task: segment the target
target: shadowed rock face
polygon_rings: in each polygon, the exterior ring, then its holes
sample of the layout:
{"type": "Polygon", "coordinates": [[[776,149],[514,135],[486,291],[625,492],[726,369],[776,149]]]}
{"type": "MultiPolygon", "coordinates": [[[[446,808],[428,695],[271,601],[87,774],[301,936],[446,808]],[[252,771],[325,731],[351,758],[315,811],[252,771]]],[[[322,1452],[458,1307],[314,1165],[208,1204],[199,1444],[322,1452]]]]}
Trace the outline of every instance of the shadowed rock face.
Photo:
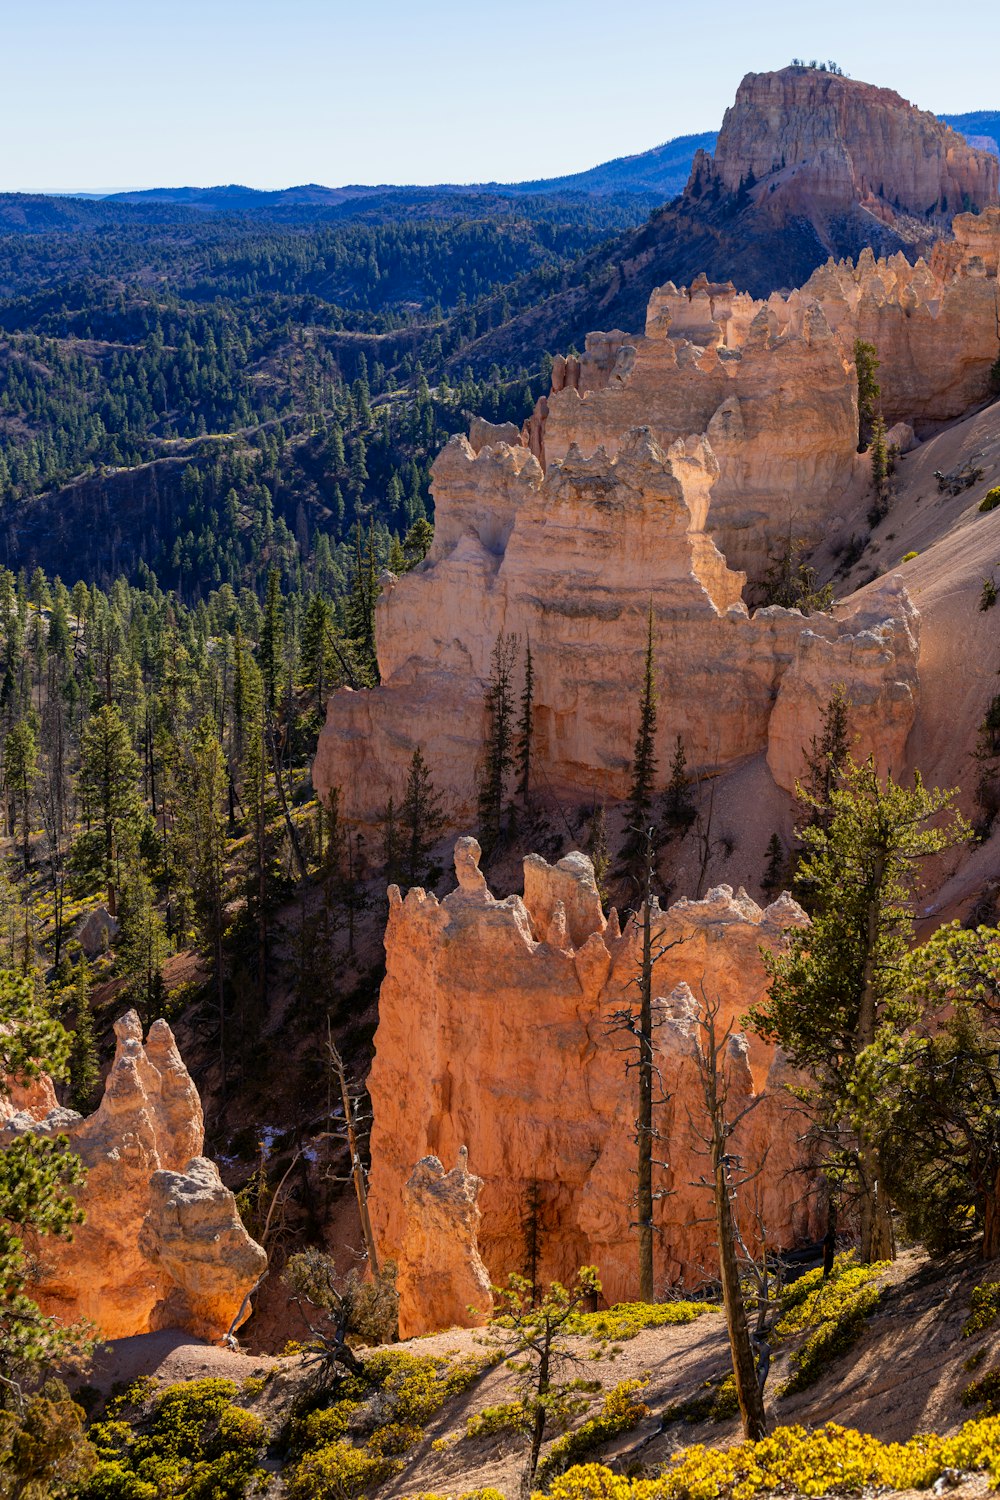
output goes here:
{"type": "Polygon", "coordinates": [[[165,1020],[154,1021],[144,1045],[139,1017],[131,1010],[116,1023],[117,1050],[100,1106],[88,1118],[62,1108],[21,1110],[0,1127],[0,1145],[27,1131],[66,1135],[88,1171],[77,1197],[87,1217],[70,1242],[47,1238],[34,1245],[39,1274],[31,1290],[45,1311],[69,1322],[87,1318],[105,1338],[118,1338],[175,1326],[208,1340],[225,1334],[266,1265],[266,1254],[245,1232],[232,1193],[222,1184],[216,1166],[201,1155],[205,1135],[200,1100],[165,1020]]]}
{"type": "MultiPolygon", "coordinates": [[[[412,1159],[423,1153],[438,1157],[431,1177],[465,1145],[483,1180],[477,1245],[494,1283],[525,1267],[524,1216],[532,1195],[538,1203],[542,1280],[570,1278],[581,1264],[597,1264],[609,1302],[636,1296],[638,1283],[633,1217],[635,1077],[626,1078],[621,1036],[608,1036],[614,1012],[634,999],[642,936],[633,918],[620,933],[617,914],[604,915],[587,856],[575,852],[552,867],[536,855],[525,860],[525,894],[496,901],[477,874],[478,844],[463,838],[455,854],[460,887],[442,900],[413,888],[404,901],[392,886],[375,1058],[369,1082],[374,1112],[371,1208],[377,1237],[384,1254],[413,1254],[413,1209],[407,1205],[412,1159]]],[[[708,1198],[697,1183],[702,1171],[698,1080],[694,1060],[696,998],[704,991],[721,1001],[721,1027],[736,1021],[764,992],[766,979],[759,949],[778,947],[805,916],[787,895],[764,911],[743,893],[721,887],[700,902],[682,901],[654,917],[657,1060],[669,1099],[655,1119],[668,1169],[658,1171],[656,1282],[696,1281],[714,1260],[708,1198]]],[[[801,1126],[777,1093],[750,1112],[736,1144],[750,1162],[767,1159],[759,1185],[770,1242],[787,1245],[814,1233],[817,1207],[799,1141],[801,1126]]],[[[747,1103],[786,1074],[784,1062],[756,1038],[736,1035],[726,1057],[734,1099],[747,1103]]],[[[467,1267],[470,1233],[466,1216],[453,1253],[467,1267]]]]}

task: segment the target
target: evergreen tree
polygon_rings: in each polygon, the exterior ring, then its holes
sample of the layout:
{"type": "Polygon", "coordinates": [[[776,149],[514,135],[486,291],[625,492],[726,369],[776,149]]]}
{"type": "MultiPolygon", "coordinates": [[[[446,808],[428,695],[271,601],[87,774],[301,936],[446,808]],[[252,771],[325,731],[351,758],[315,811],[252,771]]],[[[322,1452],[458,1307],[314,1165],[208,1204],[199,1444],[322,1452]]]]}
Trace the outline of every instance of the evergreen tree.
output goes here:
{"type": "Polygon", "coordinates": [[[773,899],[781,889],[784,878],[785,864],[785,850],[779,834],[775,831],[771,836],[765,852],[765,868],[761,883],[762,890],[768,898],[773,899]]]}
{"type": "Polygon", "coordinates": [[[488,724],[479,795],[480,842],[485,854],[491,853],[500,840],[508,778],[514,762],[514,728],[513,671],[518,649],[517,635],[500,632],[491,654],[491,673],[485,696],[485,702],[488,724]]]}
{"type": "Polygon", "coordinates": [[[138,838],[141,810],[140,789],[142,766],[132,744],[128,728],[117,706],[104,703],[91,718],[81,737],[80,795],[91,814],[99,823],[102,835],[105,882],[109,913],[116,915],[119,883],[118,872],[121,855],[138,838]]]}
{"type": "Polygon", "coordinates": [[[259,662],[264,694],[264,706],[268,714],[273,713],[283,672],[284,628],[284,601],[282,596],[280,573],[276,567],[272,567],[268,573],[267,590],[259,646],[259,662]]]}
{"type": "Polygon", "coordinates": [[[881,391],[876,375],[880,364],[875,345],[857,338],[854,347],[854,356],[856,368],[859,428],[858,441],[858,452],[864,451],[868,445],[881,391]]]}
{"type": "Polygon", "coordinates": [[[7,735],[4,747],[4,783],[11,806],[10,823],[11,833],[15,834],[19,823],[21,829],[23,862],[26,870],[30,861],[30,840],[32,803],[35,786],[38,779],[38,748],[34,730],[28,719],[22,718],[13,724],[7,735]]]}
{"type": "Polygon", "coordinates": [[[419,747],[413,753],[400,815],[403,860],[407,880],[412,886],[426,877],[428,853],[440,834],[444,822],[440,795],[435,791],[427,764],[419,747]]]}
{"type": "Polygon", "coordinates": [[[919,869],[923,861],[966,837],[967,829],[952,808],[953,793],[926,790],[917,776],[911,789],[887,779],[884,785],[871,761],[859,767],[848,762],[831,794],[829,825],[817,822],[802,831],[806,854],[801,871],[815,897],[811,927],[793,932],[786,950],[763,957],[771,979],[770,994],[751,1013],[759,1033],[780,1045],[793,1064],[810,1075],[809,1100],[827,1166],[835,1178],[853,1180],[861,1211],[861,1257],[865,1262],[892,1257],[894,1249],[889,1210],[870,1113],[856,1089],[866,1050],[886,1035],[899,1034],[911,1016],[902,965],[913,929],[919,869]]]}
{"type": "Polygon", "coordinates": [[[72,1108],[83,1114],[88,1114],[93,1106],[95,1091],[100,1078],[100,1068],[95,1038],[93,1013],[90,996],[90,969],[86,957],[81,953],[77,963],[73,999],[75,1011],[75,1022],[69,1060],[69,1098],[72,1108]]]}
{"type": "Polygon", "coordinates": [[[399,816],[394,797],[390,796],[380,819],[382,850],[382,861],[385,880],[395,884],[401,877],[401,838],[399,822],[399,816]]]}
{"type": "Polygon", "coordinates": [[[611,862],[608,846],[605,810],[603,804],[595,808],[591,817],[588,844],[588,851],[593,865],[595,882],[602,905],[607,903],[607,878],[611,862]]]}
{"type": "Polygon", "coordinates": [[[531,789],[532,745],[534,710],[534,674],[530,640],[526,640],[526,647],[524,683],[520,703],[520,714],[517,726],[517,737],[515,755],[515,763],[518,777],[516,789],[518,795],[527,803],[531,789]]]}
{"type": "Polygon", "coordinates": [[[664,797],[664,820],[667,827],[683,836],[695,821],[697,814],[686,770],[686,758],[682,738],[679,733],[676,738],[674,754],[671,763],[671,774],[664,797]]]}
{"type": "Polygon", "coordinates": [[[638,732],[635,745],[631,785],[628,798],[628,826],[630,830],[628,845],[634,851],[644,848],[646,834],[651,822],[653,791],[657,766],[655,743],[657,720],[657,693],[654,651],[653,611],[650,603],[638,732]]]}

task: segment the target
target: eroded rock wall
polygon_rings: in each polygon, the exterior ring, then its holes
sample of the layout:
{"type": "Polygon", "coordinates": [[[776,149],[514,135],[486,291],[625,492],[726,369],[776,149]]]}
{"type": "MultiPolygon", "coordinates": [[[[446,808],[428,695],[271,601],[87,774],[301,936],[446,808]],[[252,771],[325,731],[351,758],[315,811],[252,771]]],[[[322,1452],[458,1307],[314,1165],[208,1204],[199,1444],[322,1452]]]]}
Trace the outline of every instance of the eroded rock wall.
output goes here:
{"type": "Polygon", "coordinates": [[[38,1276],[31,1289],[44,1311],[68,1322],[89,1319],[104,1338],[118,1338],[175,1326],[208,1340],[225,1334],[266,1265],[266,1255],[244,1230],[233,1194],[222,1184],[216,1165],[202,1156],[204,1133],[201,1103],[166,1021],[153,1022],[144,1045],[137,1013],[129,1012],[116,1023],[117,1052],[98,1109],[88,1117],[55,1106],[42,1113],[38,1099],[0,1125],[0,1145],[27,1131],[65,1135],[88,1171],[78,1197],[87,1217],[70,1242],[48,1237],[34,1245],[38,1276]]]}
{"type": "MultiPolygon", "coordinates": [[[[621,933],[615,912],[605,918],[587,857],[573,853],[552,867],[536,855],[525,860],[525,895],[494,900],[478,868],[478,845],[462,839],[455,854],[459,888],[441,901],[419,889],[391,892],[375,1058],[369,1081],[373,1110],[371,1209],[382,1252],[398,1255],[408,1236],[404,1189],[418,1155],[452,1160],[464,1145],[482,1178],[478,1248],[494,1282],[525,1266],[524,1217],[534,1199],[539,1217],[542,1279],[570,1277],[581,1264],[597,1263],[609,1302],[637,1295],[637,1253],[633,1229],[635,1080],[626,1078],[622,1035],[613,1033],[614,1013],[635,1000],[642,936],[633,918],[621,933]]],[[[696,1185],[703,1169],[693,1044],[702,993],[720,1002],[720,1026],[735,1023],[766,990],[760,947],[775,948],[805,917],[787,895],[763,911],[744,893],[720,887],[701,901],[681,901],[654,916],[657,1060],[670,1101],[657,1113],[667,1170],[658,1172],[656,1286],[699,1279],[715,1257],[705,1191],[696,1185]]],[[[801,1125],[778,1092],[749,1115],[738,1146],[750,1161],[772,1151],[760,1180],[761,1203],[772,1243],[790,1245],[816,1232],[818,1204],[799,1140],[801,1125]]],[[[730,1047],[733,1088],[747,1102],[784,1076],[784,1064],[758,1038],[738,1036],[730,1047]]]]}
{"type": "MultiPolygon", "coordinates": [[[[864,706],[852,723],[858,754],[885,753],[898,765],[916,707],[916,615],[898,585],[888,579],[857,623],[849,610],[805,620],[798,612],[773,607],[750,615],[741,598],[744,576],[729,568],[707,528],[717,467],[713,446],[703,439],[678,439],[664,452],[646,427],[626,433],[612,459],[601,448],[588,459],[575,447],[545,472],[527,448],[501,442],[475,451],[462,436],[452,439],[434,466],[436,525],[433,546],[424,564],[398,579],[386,574],[375,617],[382,685],[374,690],[340,691],[331,699],[312,774],[322,794],[337,786],[346,816],[372,823],[392,797],[401,803],[411,754],[420,747],[442,791],[453,828],[475,817],[478,772],[487,728],[484,697],[494,643],[502,632],[518,637],[517,692],[529,642],[534,670],[533,757],[537,790],[577,801],[623,797],[628,789],[651,607],[660,698],[657,748],[661,775],[666,779],[675,739],[681,733],[692,769],[729,766],[768,747],[771,716],[790,665],[803,678],[810,662],[799,645],[806,630],[826,644],[823,666],[835,665],[848,697],[864,706]],[[873,626],[873,612],[886,622],[879,651],[864,651],[854,643],[873,626]],[[891,700],[896,707],[885,723],[868,709],[871,703],[891,700]]],[[[791,750],[775,754],[773,768],[783,786],[794,789],[791,750]]],[[[799,725],[803,746],[821,722],[816,714],[799,725]]]]}

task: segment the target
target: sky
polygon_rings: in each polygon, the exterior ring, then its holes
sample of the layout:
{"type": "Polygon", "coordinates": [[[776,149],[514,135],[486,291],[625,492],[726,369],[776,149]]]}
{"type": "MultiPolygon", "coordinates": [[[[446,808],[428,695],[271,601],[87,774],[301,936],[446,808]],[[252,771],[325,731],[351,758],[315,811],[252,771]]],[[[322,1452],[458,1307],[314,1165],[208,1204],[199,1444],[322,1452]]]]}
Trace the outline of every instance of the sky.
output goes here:
{"type": "Polygon", "coordinates": [[[710,6],[667,0],[507,0],[502,4],[471,0],[357,0],[0,0],[4,62],[0,104],[0,191],[60,192],[229,183],[271,188],[303,183],[512,181],[571,172],[652,147],[677,135],[716,129],[744,73],[783,67],[794,57],[832,59],[855,77],[894,88],[921,107],[944,113],[1000,108],[1000,7],[985,0],[840,1],[820,5],[780,0],[717,0],[710,6]]]}

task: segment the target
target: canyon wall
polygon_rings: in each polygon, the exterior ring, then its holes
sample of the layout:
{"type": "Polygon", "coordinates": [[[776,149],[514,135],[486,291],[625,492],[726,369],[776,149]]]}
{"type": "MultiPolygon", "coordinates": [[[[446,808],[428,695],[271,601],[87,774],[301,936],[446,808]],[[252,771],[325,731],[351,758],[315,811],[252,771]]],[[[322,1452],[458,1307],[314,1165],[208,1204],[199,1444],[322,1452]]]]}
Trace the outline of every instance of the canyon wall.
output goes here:
{"type": "Polygon", "coordinates": [[[35,1264],[31,1293],[45,1312],[67,1323],[88,1319],[105,1339],[177,1327],[205,1340],[221,1338],[242,1310],[243,1321],[251,1309],[242,1303],[266,1267],[266,1255],[244,1230],[233,1194],[222,1184],[216,1165],[202,1156],[204,1133],[200,1099],[165,1020],[154,1021],[144,1045],[137,1013],[130,1011],[115,1024],[117,1051],[98,1110],[87,1118],[49,1102],[36,1087],[30,1099],[14,1097],[14,1109],[0,1126],[0,1146],[27,1132],[66,1136],[88,1172],[76,1196],[87,1217],[69,1242],[49,1236],[30,1245],[35,1264]]]}
{"type": "MultiPolygon", "coordinates": [[[[540,1279],[569,1279],[581,1264],[597,1264],[608,1302],[637,1296],[637,1249],[633,1228],[635,1075],[625,1076],[625,1035],[614,1031],[614,1013],[636,1000],[642,933],[633,917],[621,932],[614,910],[605,918],[588,858],[576,852],[550,866],[537,855],[524,860],[524,895],[494,900],[478,867],[478,844],[465,838],[456,847],[457,890],[440,901],[416,887],[403,898],[392,886],[375,1056],[369,1082],[373,1108],[371,1212],[382,1253],[397,1255],[413,1236],[405,1189],[417,1158],[430,1155],[448,1162],[467,1155],[482,1180],[478,1249],[494,1282],[525,1267],[524,1216],[535,1202],[541,1243],[540,1279]]],[[[655,1273],[657,1290],[710,1273],[715,1255],[706,1193],[695,1047],[702,996],[718,1001],[723,1031],[766,991],[760,948],[775,949],[806,917],[787,895],[763,911],[744,893],[720,887],[701,901],[682,901],[653,914],[656,1057],[668,1098],[653,1122],[663,1135],[655,1153],[670,1164],[657,1172],[655,1273]]],[[[772,1245],[792,1245],[816,1234],[820,1204],[801,1144],[801,1120],[778,1089],[786,1066],[758,1037],[735,1034],[728,1045],[727,1070],[737,1107],[768,1091],[740,1128],[734,1149],[763,1171],[755,1190],[772,1245]]],[[[412,1273],[401,1285],[401,1319],[412,1333],[435,1323],[407,1288],[420,1279],[412,1273]]],[[[744,1227],[753,1231],[745,1198],[744,1227]]]]}
{"type": "MultiPolygon", "coordinates": [[[[475,451],[464,437],[453,438],[434,465],[436,524],[432,549],[422,566],[399,578],[385,575],[375,618],[382,686],[360,691],[341,690],[331,699],[312,774],[322,795],[336,785],[347,817],[372,822],[392,797],[401,802],[411,755],[419,745],[445,798],[452,827],[474,818],[486,723],[484,696],[494,644],[501,632],[518,637],[517,691],[529,642],[534,674],[533,752],[537,790],[577,801],[623,797],[629,782],[651,608],[660,699],[657,750],[664,779],[678,733],[693,769],[724,767],[764,750],[789,667],[801,678],[812,659],[801,649],[804,632],[821,639],[855,709],[851,726],[857,751],[898,765],[916,707],[917,618],[900,584],[889,578],[861,610],[804,619],[798,612],[774,607],[750,615],[741,598],[744,577],[729,568],[706,528],[717,467],[713,447],[703,438],[677,440],[664,452],[647,428],[633,428],[610,459],[601,448],[588,459],[575,447],[545,471],[527,448],[502,442],[475,451]],[[893,712],[884,718],[874,706],[892,701],[893,712]]],[[[801,764],[789,746],[770,760],[781,784],[792,790],[801,764]]],[[[799,725],[801,747],[820,723],[815,716],[799,725]]]]}
{"type": "Polygon", "coordinates": [[[939,241],[930,260],[912,264],[901,254],[877,261],[868,249],[854,262],[827,262],[798,290],[758,302],[731,286],[697,279],[690,288],[660,287],[650,299],[644,338],[616,332],[588,335],[584,356],[554,362],[552,388],[524,429],[523,439],[544,465],[561,461],[574,445],[587,455],[602,447],[611,455],[633,425],[644,422],[662,446],[691,431],[706,433],[719,465],[707,526],[729,563],[761,578],[770,552],[792,536],[814,544],[863,498],[869,483],[869,460],[857,453],[858,417],[854,348],[857,337],[875,344],[880,362],[881,407],[888,425],[904,420],[922,431],[962,414],[986,396],[988,374],[1000,351],[1000,208],[954,218],[953,241],[939,241]]]}

